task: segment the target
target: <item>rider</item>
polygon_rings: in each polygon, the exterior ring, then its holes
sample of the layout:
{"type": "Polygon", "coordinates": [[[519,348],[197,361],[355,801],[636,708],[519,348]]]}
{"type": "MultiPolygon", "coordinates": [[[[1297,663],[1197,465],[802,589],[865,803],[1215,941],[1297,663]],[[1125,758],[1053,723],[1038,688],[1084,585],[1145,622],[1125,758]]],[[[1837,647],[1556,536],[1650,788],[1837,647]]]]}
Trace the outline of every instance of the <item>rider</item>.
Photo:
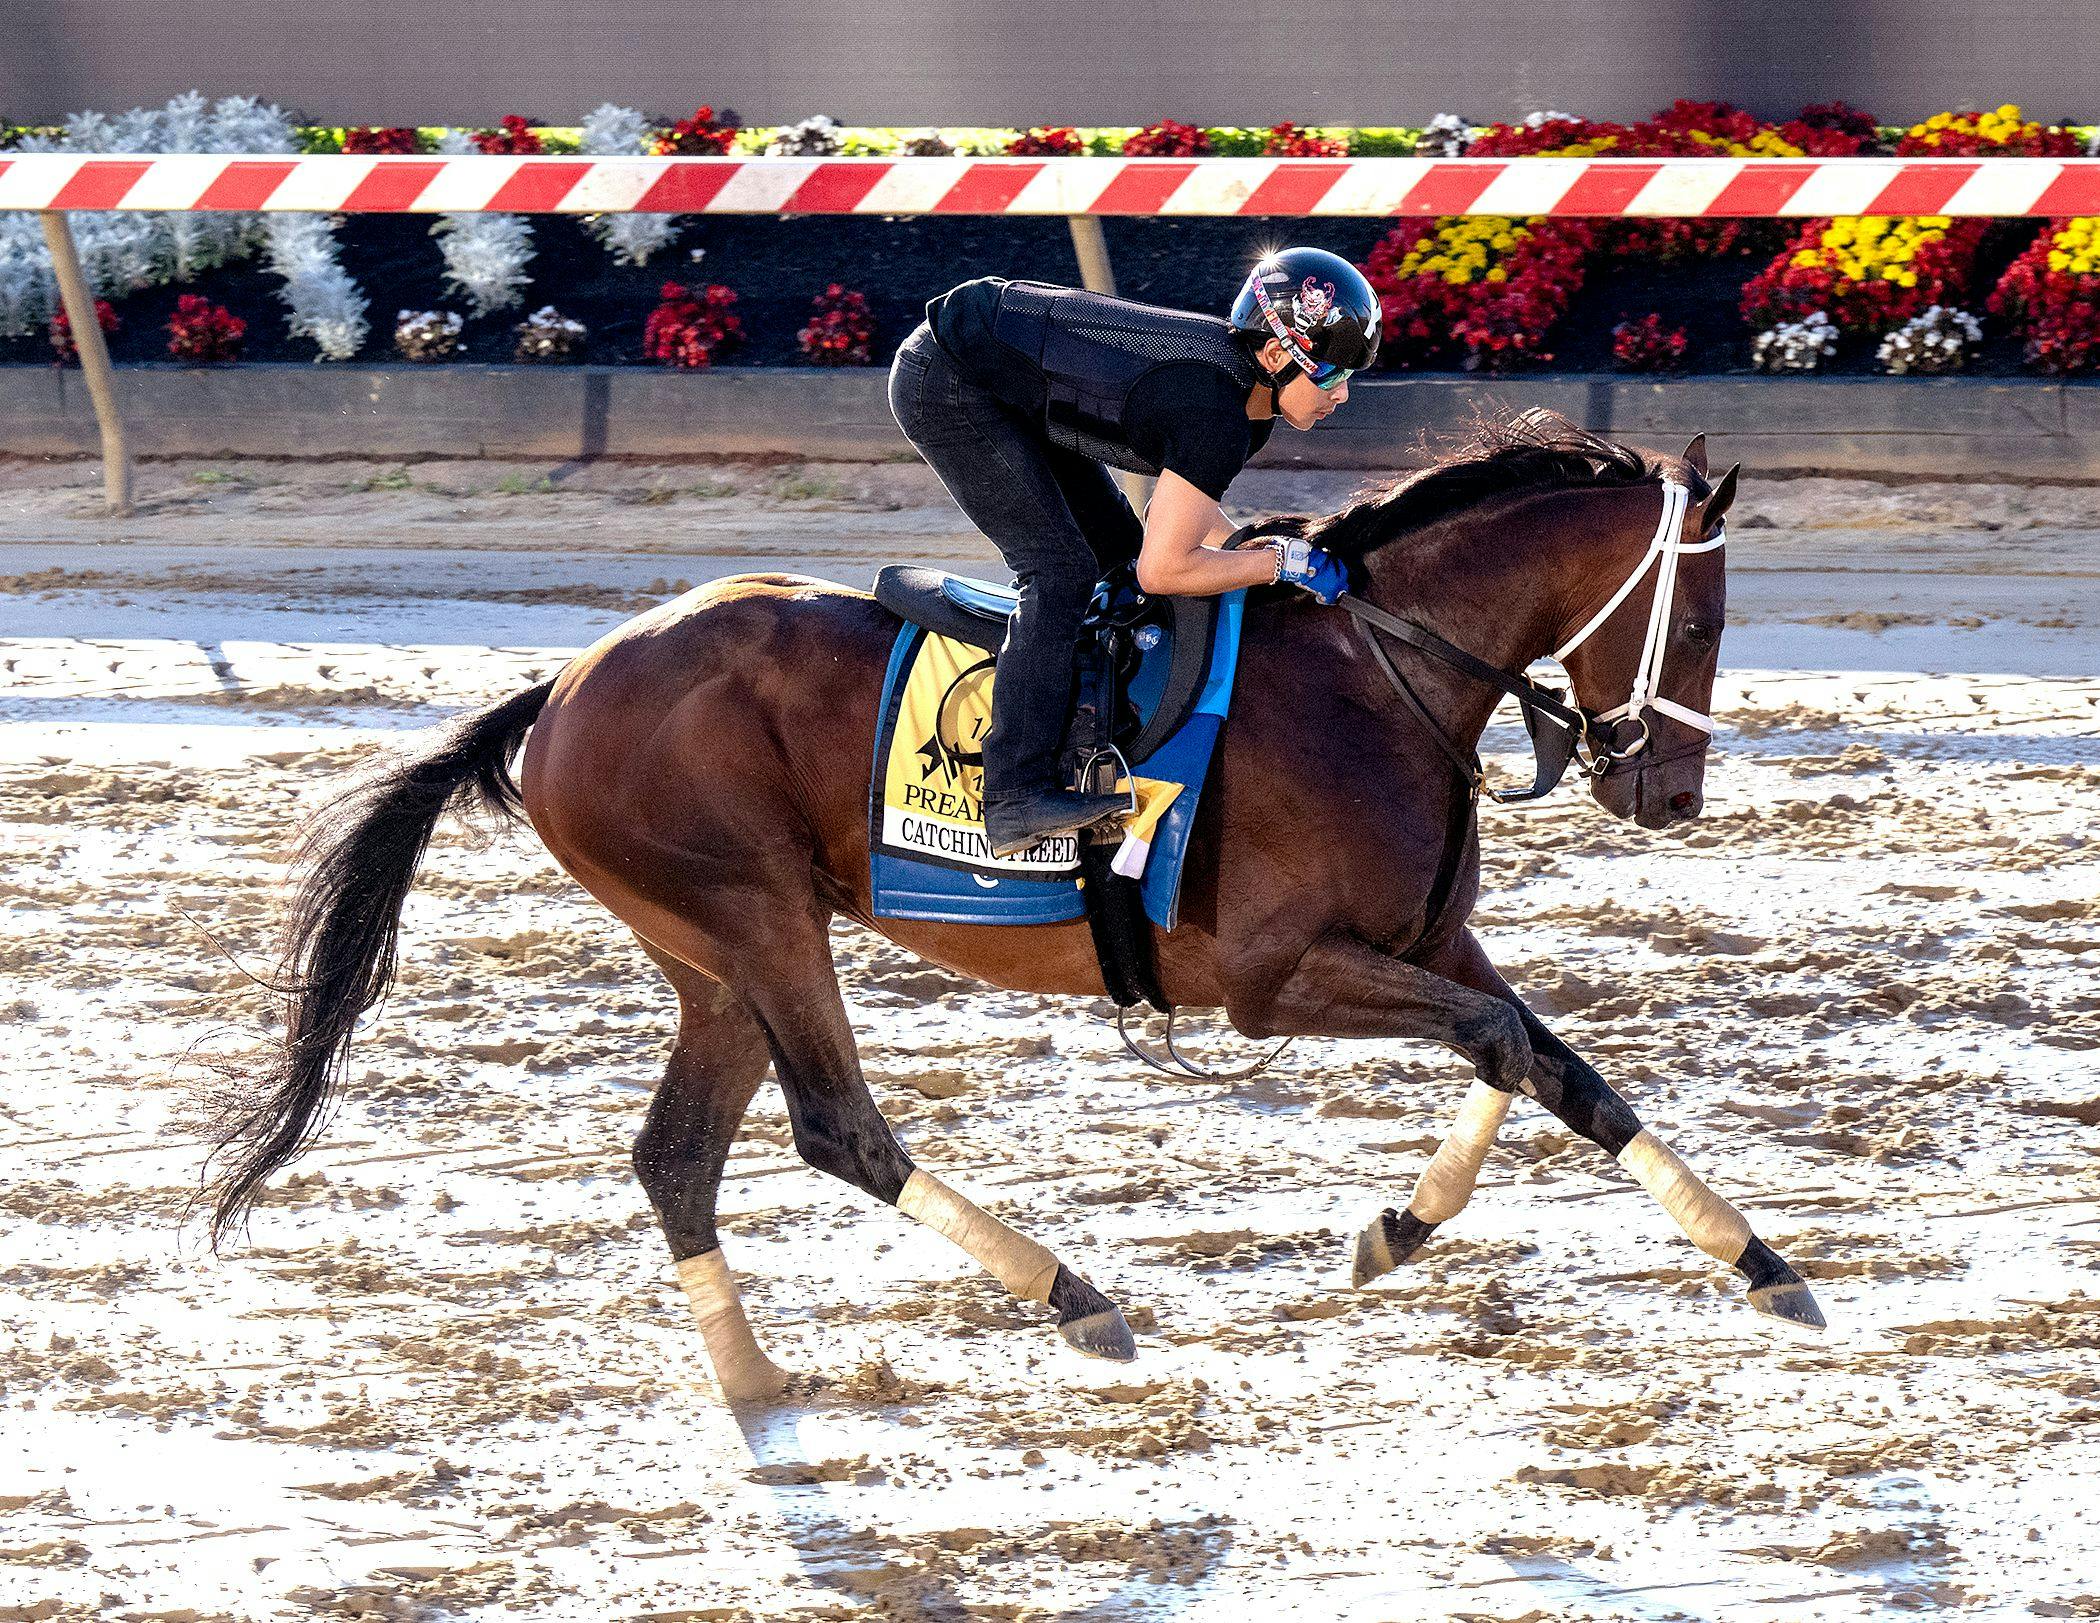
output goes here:
{"type": "Polygon", "coordinates": [[[1269,437],[1276,417],[1307,431],[1348,400],[1348,378],[1376,359],[1382,308],[1367,280],[1349,261],[1314,247],[1290,247],[1262,257],[1245,278],[1228,320],[1037,282],[984,276],[939,295],[894,357],[888,388],[893,415],[969,519],[996,545],[1019,584],[1019,603],[998,658],[991,727],[983,743],[985,829],[1000,857],[1124,811],[1125,796],[1075,793],[1058,782],[1056,764],[1071,701],[1074,644],[1099,576],[1134,557],[1141,590],[1199,597],[1283,580],[1331,602],[1348,586],[1339,561],[1299,540],[1232,553],[1221,546],[1236,527],[1218,505],[1230,481],[1269,437]],[[1159,477],[1141,524],[1103,463],[1159,477]]]}

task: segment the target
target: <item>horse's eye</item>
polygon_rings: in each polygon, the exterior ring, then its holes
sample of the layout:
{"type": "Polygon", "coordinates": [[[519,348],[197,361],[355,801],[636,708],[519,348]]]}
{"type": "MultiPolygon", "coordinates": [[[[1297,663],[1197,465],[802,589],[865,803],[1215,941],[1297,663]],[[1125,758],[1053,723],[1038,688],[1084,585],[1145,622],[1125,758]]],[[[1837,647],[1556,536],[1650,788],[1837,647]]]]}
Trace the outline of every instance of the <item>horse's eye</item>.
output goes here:
{"type": "Polygon", "coordinates": [[[1708,623],[1697,621],[1688,621],[1683,628],[1683,635],[1688,642],[1696,646],[1703,647],[1709,646],[1715,641],[1718,634],[1717,628],[1708,623]]]}

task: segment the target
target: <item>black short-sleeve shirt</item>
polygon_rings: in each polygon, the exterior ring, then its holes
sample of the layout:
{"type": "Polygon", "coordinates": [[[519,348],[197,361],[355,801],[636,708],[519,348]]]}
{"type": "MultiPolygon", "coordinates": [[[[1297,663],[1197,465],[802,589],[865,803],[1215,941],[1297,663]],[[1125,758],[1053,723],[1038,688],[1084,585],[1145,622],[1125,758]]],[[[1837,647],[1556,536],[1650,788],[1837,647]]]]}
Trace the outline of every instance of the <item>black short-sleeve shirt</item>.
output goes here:
{"type": "MultiPolygon", "coordinates": [[[[1215,500],[1220,500],[1233,478],[1270,437],[1275,419],[1252,420],[1246,416],[1246,396],[1222,370],[1199,361],[1172,361],[1153,368],[1133,386],[1124,406],[1124,427],[1129,445],[1153,465],[1172,471],[1215,500]]],[[[966,378],[1032,415],[1042,411],[1041,378],[994,335],[993,324],[1003,280],[987,277],[964,283],[928,303],[926,316],[935,339],[966,378]]]]}

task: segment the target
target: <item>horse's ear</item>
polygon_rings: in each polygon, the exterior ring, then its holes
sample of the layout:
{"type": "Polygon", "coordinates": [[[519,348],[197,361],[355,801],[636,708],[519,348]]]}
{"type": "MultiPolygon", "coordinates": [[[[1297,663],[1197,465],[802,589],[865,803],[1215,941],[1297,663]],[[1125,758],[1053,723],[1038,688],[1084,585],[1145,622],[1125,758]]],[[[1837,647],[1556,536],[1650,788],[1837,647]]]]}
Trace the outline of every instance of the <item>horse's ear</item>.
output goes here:
{"type": "Polygon", "coordinates": [[[1707,475],[1708,467],[1704,433],[1694,435],[1683,454],[1683,460],[1703,478],[1707,475]]]}
{"type": "Polygon", "coordinates": [[[1729,468],[1715,487],[1702,509],[1697,534],[1703,538],[1709,534],[1721,521],[1737,493],[1737,478],[1741,464],[1737,463],[1729,468]]]}

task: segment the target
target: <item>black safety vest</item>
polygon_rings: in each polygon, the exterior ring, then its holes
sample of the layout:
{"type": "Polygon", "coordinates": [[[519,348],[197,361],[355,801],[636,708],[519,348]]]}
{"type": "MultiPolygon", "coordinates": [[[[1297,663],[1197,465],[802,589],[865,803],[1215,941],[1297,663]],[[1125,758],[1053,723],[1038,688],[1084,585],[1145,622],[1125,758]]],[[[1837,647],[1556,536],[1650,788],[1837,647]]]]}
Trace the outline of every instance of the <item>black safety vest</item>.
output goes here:
{"type": "Polygon", "coordinates": [[[1225,320],[1034,281],[1010,281],[1002,288],[993,324],[994,336],[1041,380],[1040,408],[1047,437],[1054,443],[1113,466],[1152,476],[1162,470],[1129,444],[1123,410],[1134,386],[1153,369],[1165,364],[1194,361],[1215,366],[1229,376],[1242,397],[1264,378],[1239,345],[1225,320]]]}

